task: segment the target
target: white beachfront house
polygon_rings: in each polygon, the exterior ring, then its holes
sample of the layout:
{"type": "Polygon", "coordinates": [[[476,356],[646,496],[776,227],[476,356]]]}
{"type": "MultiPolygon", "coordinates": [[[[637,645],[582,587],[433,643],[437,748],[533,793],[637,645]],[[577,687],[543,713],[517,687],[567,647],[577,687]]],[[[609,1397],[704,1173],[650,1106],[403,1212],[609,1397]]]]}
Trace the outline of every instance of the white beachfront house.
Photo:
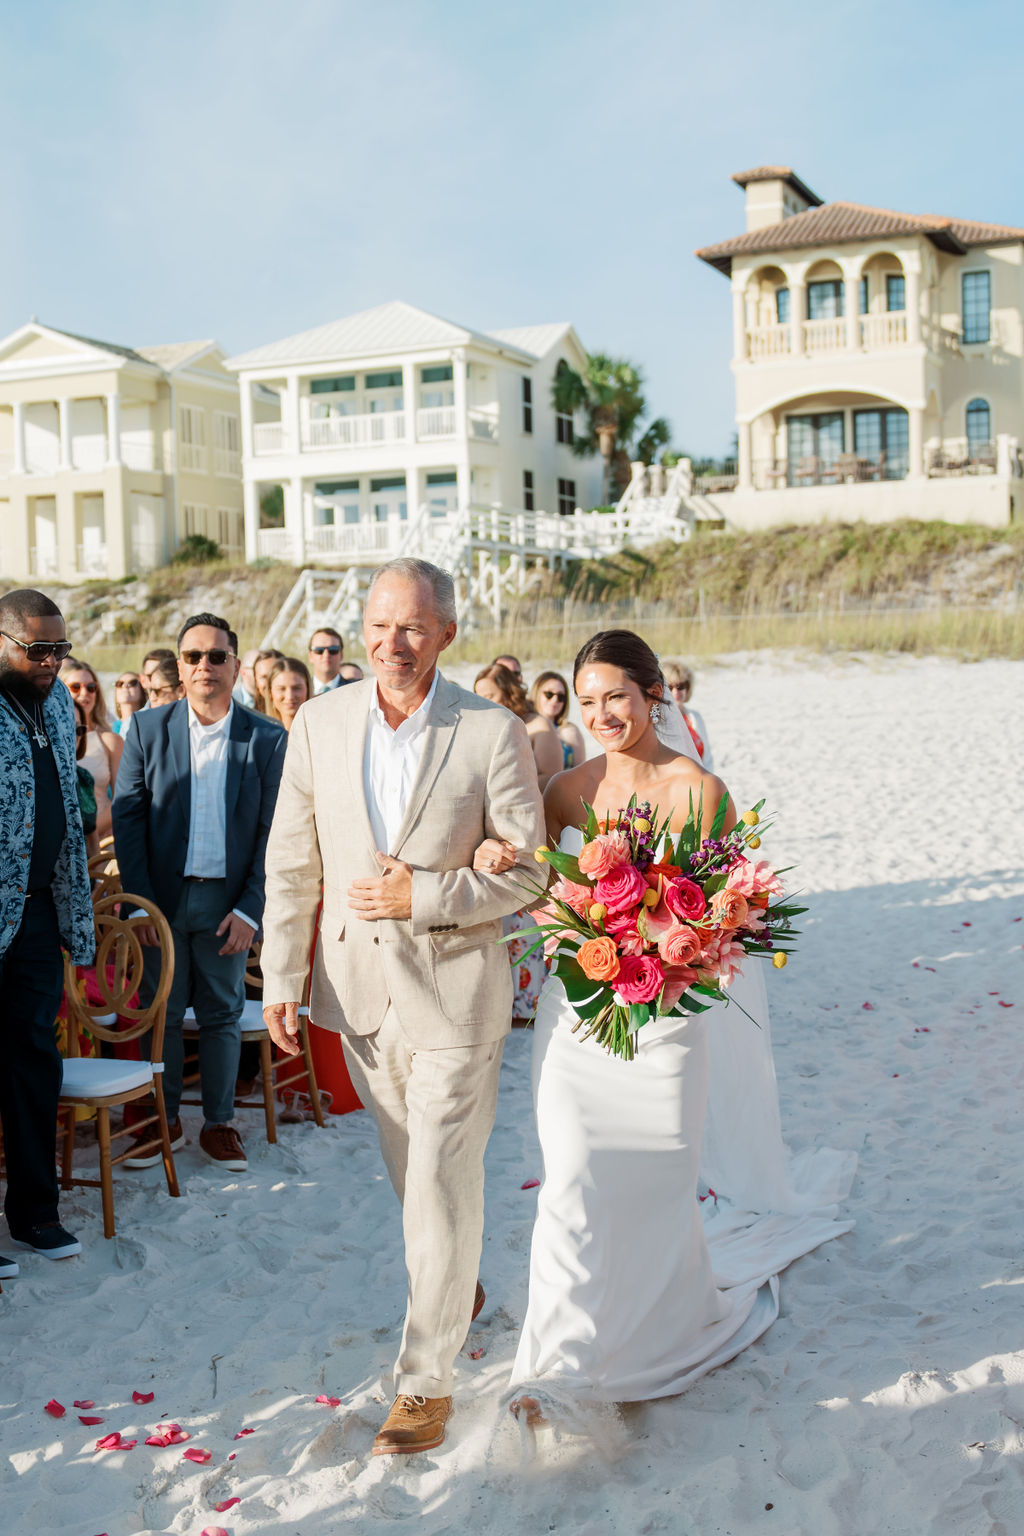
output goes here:
{"type": "MultiPolygon", "coordinates": [[[[116,579],[163,563],[188,534],[204,534],[218,543],[226,554],[241,558],[243,550],[240,422],[237,380],[224,369],[222,352],[213,340],[133,348],[85,338],[32,321],[0,341],[0,575],[7,580],[74,582],[97,577],[116,579]]],[[[257,411],[267,410],[267,399],[259,400],[257,411]]]]}
{"type": "Polygon", "coordinates": [[[930,517],[999,525],[1024,514],[1019,445],[1024,433],[1024,229],[933,215],[906,214],[842,201],[825,204],[789,167],[763,166],[732,177],[746,196],[746,232],[695,253],[731,281],[738,459],[735,490],[727,496],[716,483],[712,500],[729,522],[741,528],[828,518],[930,517]]]}
{"type": "Polygon", "coordinates": [[[241,393],[246,558],[273,557],[299,565],[374,563],[403,547],[413,522],[475,507],[570,513],[596,503],[600,494],[601,460],[577,458],[572,445],[581,423],[553,411],[551,383],[560,365],[583,370],[587,356],[568,322],[481,334],[400,302],[393,302],[229,358],[226,366],[238,375],[241,393]],[[270,389],[280,398],[278,419],[259,422],[253,407],[254,391],[270,389]],[[267,492],[283,488],[283,523],[267,492]]]}

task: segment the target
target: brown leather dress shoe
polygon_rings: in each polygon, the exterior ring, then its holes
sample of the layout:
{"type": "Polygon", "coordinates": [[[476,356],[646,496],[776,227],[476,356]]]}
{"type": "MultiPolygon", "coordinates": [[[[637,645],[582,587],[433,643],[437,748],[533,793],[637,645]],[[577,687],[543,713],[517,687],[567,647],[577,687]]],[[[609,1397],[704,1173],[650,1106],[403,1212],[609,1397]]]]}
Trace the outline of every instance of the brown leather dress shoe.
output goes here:
{"type": "Polygon", "coordinates": [[[411,1454],[434,1449],[443,1443],[445,1436],[445,1426],[453,1410],[452,1397],[428,1398],[416,1395],[400,1394],[395,1399],[388,1417],[374,1440],[373,1455],[396,1454],[411,1454]]]}

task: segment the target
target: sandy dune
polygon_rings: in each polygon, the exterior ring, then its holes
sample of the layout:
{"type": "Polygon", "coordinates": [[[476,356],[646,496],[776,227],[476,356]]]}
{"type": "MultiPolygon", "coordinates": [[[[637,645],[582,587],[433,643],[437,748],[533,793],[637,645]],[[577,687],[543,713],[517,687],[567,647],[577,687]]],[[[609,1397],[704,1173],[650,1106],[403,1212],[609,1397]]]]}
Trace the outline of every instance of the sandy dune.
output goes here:
{"type": "Polygon", "coordinates": [[[680,1398],[632,1409],[547,1445],[529,1462],[501,1402],[523,1306],[534,1193],[520,1186],[539,1171],[529,1103],[528,1035],[510,1039],[488,1170],[488,1220],[482,1274],[489,1300],[463,1355],[451,1437],[441,1452],[401,1462],[369,1457],[405,1302],[399,1219],[366,1115],[282,1129],[278,1147],[265,1146],[257,1113],[248,1118],[249,1174],[227,1183],[198,1157],[196,1119],[179,1163],[184,1199],[168,1201],[159,1170],[118,1177],[118,1239],[103,1241],[97,1194],[81,1191],[63,1201],[63,1218],[85,1241],[84,1257],[56,1265],[26,1254],[0,1300],[5,1363],[0,1384],[0,1529],[82,1536],[198,1535],[207,1525],[277,1536],[415,1525],[417,1532],[681,1533],[799,1536],[1018,1536],[1024,1529],[1024,1331],[1020,1172],[1024,1155],[1020,1046],[1024,1012],[1024,839],[1019,808],[1024,765],[1024,664],[869,660],[815,663],[782,658],[738,660],[703,674],[696,692],[722,772],[741,801],[765,794],[780,819],[769,849],[814,897],[801,955],[770,987],[784,1123],[793,1149],[824,1143],[857,1151],[860,1166],[849,1205],[857,1228],[798,1262],[783,1276],[781,1317],[762,1342],[680,1398]],[[212,1458],[203,1466],[141,1443],[162,1416],[179,1422],[212,1458]],[[96,1437],[114,1429],[140,1441],[132,1452],[94,1453],[96,1437]],[[81,1427],[72,1399],[94,1399],[102,1427],[81,1427]],[[60,1421],[43,1412],[54,1396],[69,1409],[60,1421]],[[132,1389],[156,1393],[152,1405],[133,1406],[132,1389]],[[318,1393],[341,1398],[338,1408],[315,1404],[318,1393]]]}

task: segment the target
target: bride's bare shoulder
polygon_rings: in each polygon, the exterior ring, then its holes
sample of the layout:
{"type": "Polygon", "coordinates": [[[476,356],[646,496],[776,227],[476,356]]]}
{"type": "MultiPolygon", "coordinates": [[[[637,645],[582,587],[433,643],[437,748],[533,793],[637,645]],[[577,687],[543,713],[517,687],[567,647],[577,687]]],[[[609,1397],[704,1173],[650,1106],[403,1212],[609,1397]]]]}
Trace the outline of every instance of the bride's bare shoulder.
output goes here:
{"type": "MultiPolygon", "coordinates": [[[[710,823],[723,796],[729,797],[728,787],[720,777],[689,758],[681,757],[675,760],[671,775],[671,787],[673,791],[673,826],[677,831],[686,822],[691,794],[695,808],[703,798],[704,821],[710,823]]],[[[735,808],[730,803],[727,810],[726,830],[731,829],[736,820],[735,808]]],[[[667,803],[663,810],[668,810],[667,803]]]]}
{"type": "Polygon", "coordinates": [[[583,802],[591,803],[593,795],[600,778],[599,760],[594,759],[554,775],[547,784],[544,793],[545,811],[549,824],[557,824],[561,829],[567,825],[577,825],[581,822],[583,802]]]}

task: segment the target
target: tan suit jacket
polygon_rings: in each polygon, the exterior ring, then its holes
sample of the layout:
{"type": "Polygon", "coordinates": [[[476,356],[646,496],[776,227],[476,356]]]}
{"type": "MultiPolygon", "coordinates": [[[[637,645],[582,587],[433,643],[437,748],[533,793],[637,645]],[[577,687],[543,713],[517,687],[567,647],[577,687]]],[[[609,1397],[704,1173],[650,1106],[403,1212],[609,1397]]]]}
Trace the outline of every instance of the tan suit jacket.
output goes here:
{"type": "Polygon", "coordinates": [[[430,708],[422,760],[395,846],[385,851],[413,866],[412,920],[363,921],[349,911],[346,894],[353,879],[380,877],[364,792],[363,759],[374,678],[322,695],[303,704],[292,726],[266,859],[266,904],[262,958],[265,1004],[300,1000],[304,991],[322,888],[323,908],[313,967],[310,1013],[315,1024],[353,1036],[377,1031],[390,1001],[412,1046],[423,1049],[476,1044],[501,1038],[511,1026],[512,982],[507,948],[501,944],[501,918],[524,906],[523,882],[542,879],[532,854],[546,836],[532,746],[520,719],[441,677],[430,708]],[[519,850],[522,867],[500,876],[473,872],[472,855],[484,837],[505,838],[519,850]]]}

